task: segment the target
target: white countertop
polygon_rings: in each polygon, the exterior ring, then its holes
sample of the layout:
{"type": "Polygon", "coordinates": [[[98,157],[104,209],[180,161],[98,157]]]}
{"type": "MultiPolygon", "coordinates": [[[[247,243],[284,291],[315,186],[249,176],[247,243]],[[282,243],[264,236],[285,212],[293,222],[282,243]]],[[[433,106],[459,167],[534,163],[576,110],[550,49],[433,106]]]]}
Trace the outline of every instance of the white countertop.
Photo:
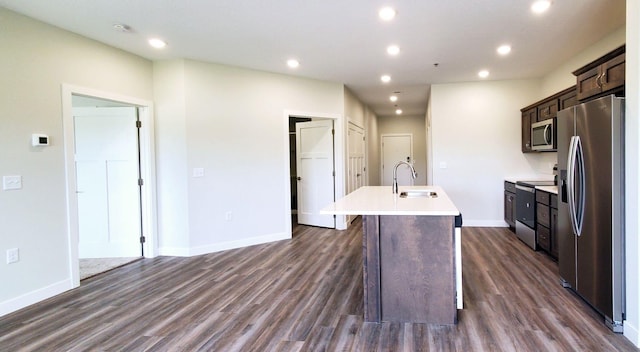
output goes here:
{"type": "Polygon", "coordinates": [[[327,206],[320,211],[321,214],[350,215],[412,215],[455,216],[460,214],[458,210],[443,190],[437,186],[400,186],[398,194],[393,194],[391,186],[366,186],[360,188],[341,199],[327,206]],[[432,198],[421,197],[419,198],[400,198],[399,195],[403,190],[429,190],[437,193],[437,198],[432,198]]]}
{"type": "Polygon", "coordinates": [[[537,186],[535,187],[538,191],[539,190],[558,195],[558,190],[557,186],[537,186]]]}

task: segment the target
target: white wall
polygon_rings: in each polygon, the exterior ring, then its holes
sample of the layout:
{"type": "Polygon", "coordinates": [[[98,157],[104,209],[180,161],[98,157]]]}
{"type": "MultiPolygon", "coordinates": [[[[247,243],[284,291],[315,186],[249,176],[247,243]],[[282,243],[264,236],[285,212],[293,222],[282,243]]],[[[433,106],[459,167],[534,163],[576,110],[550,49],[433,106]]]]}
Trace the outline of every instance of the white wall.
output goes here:
{"type": "Polygon", "coordinates": [[[640,199],[638,190],[640,157],[640,145],[638,141],[640,137],[640,8],[638,1],[627,0],[626,55],[626,112],[625,117],[626,139],[626,187],[625,191],[626,221],[626,257],[626,295],[627,299],[626,318],[624,329],[624,335],[637,346],[640,347],[640,288],[639,284],[640,270],[640,236],[639,232],[640,226],[640,199]]]}
{"type": "Polygon", "coordinates": [[[625,44],[625,27],[623,26],[570,59],[550,73],[546,75],[542,79],[542,84],[540,92],[537,98],[532,100],[531,103],[556,93],[572,86],[576,84],[576,77],[571,73],[575,70],[589,63],[607,53],[625,44]]]}
{"type": "Polygon", "coordinates": [[[381,185],[380,164],[380,137],[377,116],[370,111],[367,114],[367,141],[366,145],[367,151],[367,177],[368,185],[375,186],[381,185]]]}
{"type": "Polygon", "coordinates": [[[67,227],[65,168],[63,139],[61,84],[66,83],[148,100],[152,100],[152,67],[149,61],[0,8],[0,21],[3,33],[0,42],[0,120],[0,175],[22,175],[23,189],[14,191],[0,191],[0,254],[11,248],[20,248],[20,262],[8,265],[4,260],[0,261],[0,316],[14,310],[72,288],[67,227]],[[31,133],[44,133],[50,136],[51,145],[43,148],[30,147],[31,133]]]}
{"type": "Polygon", "coordinates": [[[345,87],[344,90],[344,115],[347,121],[347,122],[351,122],[363,128],[366,128],[367,120],[366,114],[369,110],[367,106],[362,103],[352,91],[345,87]]]}
{"type": "Polygon", "coordinates": [[[465,226],[503,226],[503,183],[505,176],[531,175],[541,170],[545,162],[521,154],[520,109],[531,103],[531,97],[537,94],[540,86],[538,80],[519,80],[433,85],[431,91],[431,116],[432,140],[433,184],[443,188],[462,212],[465,226]],[[441,163],[446,163],[446,168],[441,168],[441,163]]]}
{"type": "MultiPolygon", "coordinates": [[[[161,221],[173,224],[174,228],[166,229],[160,226],[160,253],[170,255],[194,255],[281,239],[290,237],[290,215],[288,146],[288,119],[284,111],[310,112],[315,114],[341,116],[344,110],[344,93],[342,84],[331,83],[233,67],[187,60],[154,64],[154,83],[157,88],[182,80],[184,84],[183,91],[156,95],[157,108],[156,112],[158,159],[158,205],[161,221]],[[198,178],[192,177],[193,168],[204,168],[205,176],[198,178]],[[188,209],[185,223],[184,212],[178,212],[174,220],[173,210],[177,207],[188,209]],[[162,153],[175,147],[185,151],[177,153],[162,153]],[[175,103],[178,109],[162,109],[175,103]],[[226,220],[226,212],[232,212],[231,221],[226,220]],[[171,200],[178,198],[179,204],[171,204],[171,200]],[[179,99],[173,98],[172,93],[181,95],[179,99]]],[[[342,175],[344,146],[339,143],[336,147],[337,174],[342,175]]],[[[343,119],[336,122],[336,141],[343,140],[343,119]]],[[[337,183],[343,184],[343,177],[337,177],[337,183]]]]}
{"type": "Polygon", "coordinates": [[[189,248],[189,205],[187,193],[189,172],[187,165],[187,126],[184,60],[173,60],[153,62],[154,92],[156,119],[156,172],[158,212],[158,227],[159,231],[158,246],[165,252],[175,252],[185,248],[189,248]]]}
{"type": "MultiPolygon", "coordinates": [[[[417,178],[414,182],[415,185],[427,185],[427,162],[426,135],[425,133],[426,129],[424,116],[382,116],[377,118],[378,124],[378,130],[379,136],[386,134],[412,134],[413,146],[413,156],[414,166],[418,174],[417,178]]],[[[379,157],[378,171],[381,172],[380,168],[381,160],[381,154],[379,157]]]]}
{"type": "MultiPolygon", "coordinates": [[[[344,109],[345,123],[351,122],[365,129],[366,145],[365,159],[366,169],[366,176],[365,185],[377,185],[380,183],[379,178],[379,173],[377,169],[379,166],[376,156],[379,158],[379,146],[373,148],[372,143],[378,141],[377,122],[377,117],[370,108],[362,103],[359,99],[352,91],[345,87],[344,90],[344,109]]],[[[345,160],[348,160],[348,156],[345,155],[345,160]]]]}

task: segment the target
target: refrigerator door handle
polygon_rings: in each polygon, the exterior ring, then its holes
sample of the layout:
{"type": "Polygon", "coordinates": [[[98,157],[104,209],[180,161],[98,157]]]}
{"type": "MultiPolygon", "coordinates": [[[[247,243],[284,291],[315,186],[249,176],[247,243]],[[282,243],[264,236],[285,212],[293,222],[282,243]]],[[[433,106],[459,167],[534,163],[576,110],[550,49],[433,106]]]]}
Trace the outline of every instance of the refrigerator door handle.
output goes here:
{"type": "Polygon", "coordinates": [[[577,204],[575,204],[576,216],[576,233],[579,237],[582,231],[584,219],[585,208],[586,186],[586,177],[584,157],[582,145],[579,135],[576,138],[576,146],[575,148],[577,165],[578,187],[578,195],[577,204]]]}
{"type": "Polygon", "coordinates": [[[570,140],[567,161],[567,196],[570,219],[572,229],[574,234],[577,234],[577,225],[575,203],[575,182],[576,144],[576,136],[572,136],[570,140]]]}

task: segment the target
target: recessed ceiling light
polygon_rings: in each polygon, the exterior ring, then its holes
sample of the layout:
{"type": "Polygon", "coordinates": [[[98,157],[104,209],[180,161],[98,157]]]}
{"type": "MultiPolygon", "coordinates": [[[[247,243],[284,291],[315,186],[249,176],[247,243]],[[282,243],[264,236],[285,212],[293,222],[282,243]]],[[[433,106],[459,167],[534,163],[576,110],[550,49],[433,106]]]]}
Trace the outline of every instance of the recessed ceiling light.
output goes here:
{"type": "Polygon", "coordinates": [[[387,47],[387,53],[390,55],[395,56],[399,54],[400,50],[401,49],[397,46],[395,45],[391,45],[387,47]]]}
{"type": "Polygon", "coordinates": [[[394,9],[391,7],[385,7],[379,10],[379,16],[382,20],[386,21],[390,21],[395,17],[396,13],[395,9],[394,9]]]}
{"type": "Polygon", "coordinates": [[[382,75],[380,79],[381,79],[381,81],[385,83],[389,83],[391,81],[391,77],[388,75],[382,75]]]}
{"type": "Polygon", "coordinates": [[[164,48],[166,46],[166,42],[165,42],[162,40],[157,38],[153,38],[148,41],[151,46],[158,49],[164,48]]]}
{"type": "Polygon", "coordinates": [[[501,55],[506,55],[510,53],[511,51],[511,47],[508,45],[503,45],[497,48],[497,52],[501,55]]]}
{"type": "Polygon", "coordinates": [[[389,98],[391,102],[396,102],[398,99],[399,98],[395,95],[391,95],[389,98]]]}
{"type": "Polygon", "coordinates": [[[291,59],[287,60],[287,65],[291,68],[295,68],[299,67],[299,61],[295,59],[291,59]]]}
{"type": "Polygon", "coordinates": [[[551,0],[539,0],[534,2],[531,6],[531,10],[535,13],[539,14],[543,13],[548,10],[551,4],[551,0]]]}
{"type": "Polygon", "coordinates": [[[401,115],[403,111],[400,109],[396,109],[395,111],[396,115],[401,115]]]}
{"type": "Polygon", "coordinates": [[[482,70],[478,72],[478,76],[481,78],[487,78],[489,75],[489,71],[487,70],[482,70]]]}

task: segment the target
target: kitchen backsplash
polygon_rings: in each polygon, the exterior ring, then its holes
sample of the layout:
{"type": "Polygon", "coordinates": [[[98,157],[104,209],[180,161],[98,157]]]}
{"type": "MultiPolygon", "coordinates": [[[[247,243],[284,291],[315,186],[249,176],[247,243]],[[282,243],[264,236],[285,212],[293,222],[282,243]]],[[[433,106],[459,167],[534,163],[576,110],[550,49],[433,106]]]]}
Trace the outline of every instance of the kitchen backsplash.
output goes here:
{"type": "Polygon", "coordinates": [[[557,162],[557,152],[543,152],[541,153],[530,153],[524,155],[531,168],[531,171],[536,174],[553,176],[553,167],[557,162]]]}

